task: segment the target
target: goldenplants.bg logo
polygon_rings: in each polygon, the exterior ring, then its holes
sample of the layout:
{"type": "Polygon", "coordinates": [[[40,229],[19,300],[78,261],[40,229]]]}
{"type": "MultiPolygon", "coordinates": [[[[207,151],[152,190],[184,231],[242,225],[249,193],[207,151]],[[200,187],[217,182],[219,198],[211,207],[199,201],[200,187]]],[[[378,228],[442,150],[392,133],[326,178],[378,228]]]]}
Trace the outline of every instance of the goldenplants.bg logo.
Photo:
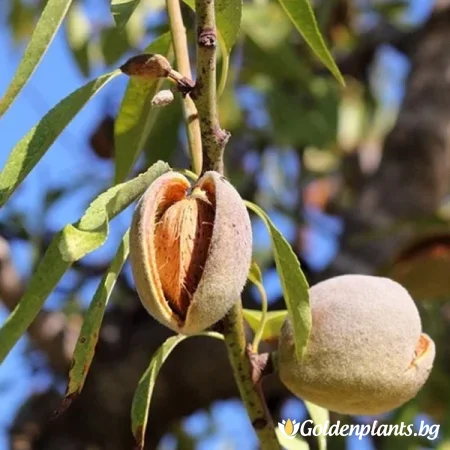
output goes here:
{"type": "Polygon", "coordinates": [[[278,422],[278,426],[282,434],[286,437],[290,439],[294,439],[298,432],[300,427],[300,423],[296,423],[296,421],[295,420],[291,421],[288,417],[287,421],[282,419],[282,423],[278,422]]]}
{"type": "Polygon", "coordinates": [[[288,418],[277,424],[282,434],[289,439],[294,439],[298,432],[302,437],[326,435],[324,436],[357,436],[360,440],[365,436],[369,435],[374,436],[416,436],[425,437],[430,440],[434,440],[438,437],[440,425],[434,424],[430,425],[421,420],[418,430],[414,431],[414,425],[402,423],[398,424],[381,424],[376,420],[371,424],[342,424],[339,420],[331,426],[328,420],[322,425],[320,424],[313,426],[313,420],[307,420],[301,423],[297,422],[288,418]]]}

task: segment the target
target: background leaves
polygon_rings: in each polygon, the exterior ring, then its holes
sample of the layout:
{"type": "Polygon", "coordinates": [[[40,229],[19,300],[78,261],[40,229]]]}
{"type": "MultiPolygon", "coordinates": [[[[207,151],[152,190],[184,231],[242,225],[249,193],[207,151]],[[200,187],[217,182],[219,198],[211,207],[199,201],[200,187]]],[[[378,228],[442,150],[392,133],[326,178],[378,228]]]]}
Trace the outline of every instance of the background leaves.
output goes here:
{"type": "Polygon", "coordinates": [[[118,27],[120,28],[124,27],[137,7],[141,0],[111,0],[111,11],[115,21],[118,27]]]}
{"type": "Polygon", "coordinates": [[[90,47],[92,37],[90,23],[83,9],[80,4],[76,3],[68,10],[65,30],[66,32],[68,42],[79,68],[84,76],[88,77],[91,68],[90,47]]]}

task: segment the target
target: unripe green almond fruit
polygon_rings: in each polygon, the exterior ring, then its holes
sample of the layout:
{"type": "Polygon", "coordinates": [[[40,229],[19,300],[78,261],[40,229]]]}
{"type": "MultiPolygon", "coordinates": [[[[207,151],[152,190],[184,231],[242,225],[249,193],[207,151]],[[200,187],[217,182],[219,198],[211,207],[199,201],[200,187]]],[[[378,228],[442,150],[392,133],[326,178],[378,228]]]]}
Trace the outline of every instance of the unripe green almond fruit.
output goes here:
{"type": "Polygon", "coordinates": [[[137,290],[143,305],[154,318],[174,331],[185,334],[192,334],[205,330],[224,317],[231,307],[239,298],[246,281],[251,261],[252,239],[250,219],[243,201],[233,186],[217,172],[205,172],[192,189],[188,180],[180,173],[170,172],[157,179],[147,190],[139,202],[134,214],[130,236],[130,259],[137,290]]]}
{"type": "Polygon", "coordinates": [[[413,398],[425,383],[431,370],[435,354],[434,342],[421,331],[421,320],[413,300],[403,287],[390,279],[363,275],[346,275],[330,279],[313,286],[310,290],[312,317],[312,332],[302,361],[296,361],[292,325],[289,318],[284,322],[279,341],[279,373],[282,381],[288,389],[298,397],[339,413],[355,415],[368,415],[384,413],[393,409],[413,398]]]}

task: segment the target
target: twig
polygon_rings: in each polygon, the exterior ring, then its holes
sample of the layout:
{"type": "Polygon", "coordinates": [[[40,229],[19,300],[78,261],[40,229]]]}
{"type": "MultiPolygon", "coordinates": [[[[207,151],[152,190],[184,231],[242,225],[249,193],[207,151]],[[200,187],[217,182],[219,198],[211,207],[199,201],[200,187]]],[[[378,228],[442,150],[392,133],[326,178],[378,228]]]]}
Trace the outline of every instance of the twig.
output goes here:
{"type": "Polygon", "coordinates": [[[222,61],[220,79],[218,90],[217,94],[219,99],[221,98],[225,90],[227,82],[229,69],[230,57],[226,49],[225,44],[223,39],[220,34],[218,37],[222,56],[222,61]]]}
{"type": "Polygon", "coordinates": [[[259,282],[254,282],[254,283],[258,290],[261,298],[261,320],[257,331],[256,331],[252,345],[252,349],[254,353],[257,353],[259,348],[267,318],[268,303],[267,298],[266,292],[263,285],[259,282]]]}
{"type": "MultiPolygon", "coordinates": [[[[177,67],[178,71],[184,76],[192,80],[185,26],[183,22],[179,0],[166,0],[168,14],[177,67]]],[[[202,167],[202,146],[200,128],[196,106],[190,96],[186,95],[183,101],[183,106],[184,118],[187,130],[188,142],[191,158],[193,171],[199,175],[202,167]]]]}
{"type": "Polygon", "coordinates": [[[221,129],[218,118],[217,111],[216,78],[216,58],[217,36],[215,22],[214,0],[196,0],[196,25],[197,47],[197,79],[195,87],[191,94],[197,107],[200,123],[203,151],[203,172],[210,170],[215,170],[219,172],[223,172],[223,153],[230,135],[227,131],[221,129]]]}

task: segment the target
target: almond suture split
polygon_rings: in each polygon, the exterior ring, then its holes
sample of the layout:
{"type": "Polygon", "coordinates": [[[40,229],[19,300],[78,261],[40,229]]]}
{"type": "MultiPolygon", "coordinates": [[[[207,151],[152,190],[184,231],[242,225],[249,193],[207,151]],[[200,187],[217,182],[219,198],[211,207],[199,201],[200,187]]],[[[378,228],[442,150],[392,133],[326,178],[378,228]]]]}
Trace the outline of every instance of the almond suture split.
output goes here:
{"type": "Polygon", "coordinates": [[[130,259],[137,290],[143,304],[153,317],[174,331],[185,334],[192,334],[205,330],[224,317],[234,303],[240,300],[240,295],[245,284],[251,261],[252,237],[249,215],[241,198],[233,186],[215,171],[205,172],[193,188],[182,174],[170,172],[162,176],[151,185],[141,199],[134,214],[131,232],[130,259]]]}
{"type": "Polygon", "coordinates": [[[164,213],[155,230],[155,245],[157,266],[164,294],[169,304],[178,316],[184,319],[193,295],[199,283],[205,264],[211,239],[214,220],[214,211],[210,203],[194,198],[186,198],[171,205],[164,213]]]}
{"type": "Polygon", "coordinates": [[[387,278],[358,275],[346,275],[329,279],[314,286],[310,290],[312,317],[312,332],[303,358],[299,362],[295,357],[293,328],[289,318],[284,322],[279,341],[279,370],[280,378],[287,388],[298,397],[338,413],[357,415],[369,415],[385,413],[403,404],[414,397],[426,382],[432,367],[435,355],[435,346],[431,338],[422,332],[421,320],[413,299],[401,285],[387,278]]]}

